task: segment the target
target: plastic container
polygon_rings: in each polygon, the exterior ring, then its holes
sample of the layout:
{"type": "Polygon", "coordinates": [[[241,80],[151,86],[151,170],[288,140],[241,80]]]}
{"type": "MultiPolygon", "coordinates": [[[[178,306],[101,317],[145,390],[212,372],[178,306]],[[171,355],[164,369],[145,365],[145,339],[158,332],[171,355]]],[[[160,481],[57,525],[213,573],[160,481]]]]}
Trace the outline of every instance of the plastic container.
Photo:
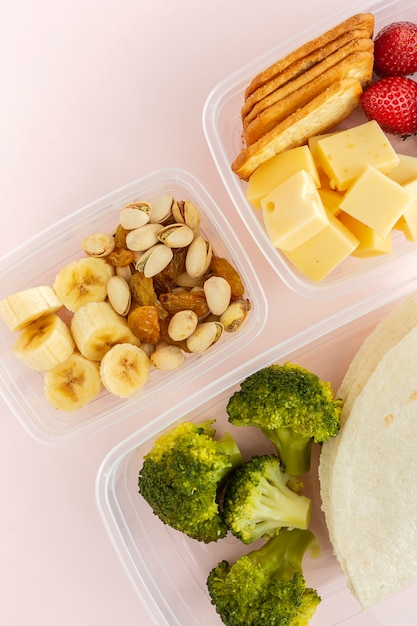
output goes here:
{"type": "MultiPolygon", "coordinates": [[[[244,97],[244,90],[254,76],[273,62],[305,42],[324,32],[354,13],[372,12],[375,17],[375,34],[387,23],[398,20],[417,20],[417,4],[415,0],[395,0],[371,3],[356,2],[348,3],[345,8],[321,21],[314,23],[311,27],[272,49],[226,78],[212,90],[206,101],[203,112],[203,126],[206,139],[213,158],[227,191],[256,243],[271,266],[288,287],[301,295],[316,298],[331,298],[353,291],[385,276],[387,272],[395,271],[413,261],[417,254],[417,245],[408,241],[401,232],[395,230],[393,238],[394,253],[366,260],[350,257],[319,283],[315,283],[296,269],[270,242],[263,225],[262,213],[252,207],[246,199],[246,183],[240,180],[231,169],[231,164],[243,146],[240,112],[244,97]]],[[[405,141],[389,137],[398,153],[417,155],[416,143],[413,137],[405,141]]],[[[362,112],[358,109],[338,127],[343,128],[367,121],[362,112]]]]}
{"type": "MultiPolygon", "coordinates": [[[[99,470],[96,483],[96,499],[101,516],[110,538],[132,584],[157,626],[220,626],[221,622],[210,602],[206,587],[208,572],[222,559],[233,560],[250,550],[229,534],[225,539],[206,545],[190,539],[160,522],[143,498],[138,494],[137,481],[143,458],[160,432],[181,420],[201,421],[205,419],[215,419],[217,432],[221,433],[227,430],[235,436],[245,457],[270,451],[269,442],[255,429],[231,426],[227,420],[226,406],[229,398],[248,374],[272,363],[290,361],[300,364],[332,383],[336,391],[349,363],[364,339],[379,321],[400,301],[415,290],[415,285],[408,283],[386,292],[376,305],[364,314],[358,314],[343,325],[317,337],[303,346],[287,351],[282,346],[275,346],[238,369],[239,379],[226,389],[219,380],[221,390],[217,395],[194,406],[191,402],[174,407],[160,416],[157,423],[148,423],[120,443],[106,456],[99,470]]],[[[310,626],[410,626],[417,623],[417,610],[414,599],[417,591],[417,583],[366,612],[362,612],[359,605],[350,593],[332,552],[320,505],[320,497],[317,473],[318,446],[313,446],[313,465],[306,483],[306,493],[312,497],[314,503],[311,527],[318,537],[321,547],[321,557],[317,560],[306,557],[304,563],[305,575],[308,583],[319,591],[322,601],[310,626]]]]}
{"type": "Polygon", "coordinates": [[[146,419],[149,407],[171,393],[198,380],[201,375],[234,354],[256,338],[263,328],[267,313],[266,299],[245,251],[220,209],[195,177],[180,169],[162,169],[137,180],[73,213],[0,259],[0,299],[27,287],[53,283],[57,271],[68,262],[83,255],[79,245],[83,237],[96,231],[111,232],[117,225],[120,208],[125,204],[136,199],[149,200],[158,195],[169,192],[177,199],[193,201],[200,211],[202,231],[218,255],[227,257],[241,275],[246,289],[246,296],[251,300],[252,308],[240,330],[235,333],[224,333],[216,345],[205,353],[187,356],[186,363],[176,370],[165,372],[152,369],[148,382],[140,391],[128,400],[123,400],[104,391],[86,407],[73,413],[65,413],[54,409],[46,400],[43,389],[43,374],[30,370],[12,354],[12,345],[17,337],[0,319],[0,392],[19,421],[33,437],[42,442],[51,444],[64,443],[103,428],[136,412],[139,424],[146,419]]]}

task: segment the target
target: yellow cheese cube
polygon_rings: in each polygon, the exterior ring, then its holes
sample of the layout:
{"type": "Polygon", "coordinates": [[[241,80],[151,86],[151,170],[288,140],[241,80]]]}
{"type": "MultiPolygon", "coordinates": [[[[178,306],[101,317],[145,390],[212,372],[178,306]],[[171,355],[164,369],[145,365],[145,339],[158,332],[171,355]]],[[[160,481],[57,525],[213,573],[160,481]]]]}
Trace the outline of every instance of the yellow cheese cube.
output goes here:
{"type": "Polygon", "coordinates": [[[274,190],[261,200],[262,211],[265,228],[273,246],[287,250],[292,250],[324,228],[328,223],[328,219],[313,178],[308,172],[301,170],[273,189],[274,190]]]}
{"type": "Polygon", "coordinates": [[[329,211],[327,214],[329,222],[327,227],[295,249],[291,251],[283,251],[283,253],[294,266],[315,282],[320,282],[354,251],[359,243],[358,239],[335,217],[329,211]]]}
{"type": "Polygon", "coordinates": [[[319,172],[321,184],[320,188],[318,189],[321,199],[326,210],[330,211],[332,214],[337,216],[340,211],[340,204],[344,196],[344,193],[337,190],[331,188],[329,182],[327,175],[322,172],[319,172]]]}
{"type": "Polygon", "coordinates": [[[317,155],[323,169],[330,179],[330,186],[342,191],[347,189],[364,170],[366,166],[370,165],[385,174],[394,168],[399,162],[398,156],[378,124],[373,120],[360,125],[344,130],[334,135],[321,139],[317,144],[317,155]]]}
{"type": "Polygon", "coordinates": [[[318,135],[311,136],[308,140],[308,146],[316,166],[319,171],[320,176],[321,164],[318,155],[317,145],[319,141],[327,137],[333,136],[337,132],[328,132],[330,133],[325,133],[318,135]]]}
{"type": "Polygon", "coordinates": [[[269,194],[273,189],[300,170],[304,170],[310,173],[314,180],[317,187],[320,187],[320,181],[314,161],[308,146],[304,145],[278,154],[262,164],[256,169],[249,179],[246,193],[248,201],[256,208],[261,208],[260,202],[262,198],[269,194]]]}
{"type": "Polygon", "coordinates": [[[356,180],[347,192],[340,205],[340,209],[359,220],[379,233],[382,237],[386,237],[392,229],[412,199],[413,195],[403,187],[371,166],[367,166],[363,173],[356,180]]]}
{"type": "Polygon", "coordinates": [[[384,254],[389,254],[393,252],[392,237],[390,232],[387,237],[383,237],[378,233],[347,213],[341,212],[338,216],[338,218],[354,235],[359,241],[358,247],[352,252],[352,256],[363,258],[367,258],[384,254]]]}
{"type": "Polygon", "coordinates": [[[417,178],[404,186],[404,187],[408,192],[412,194],[413,198],[410,203],[406,208],[403,214],[400,218],[395,227],[401,229],[408,240],[415,242],[417,241],[417,178]]]}
{"type": "Polygon", "coordinates": [[[392,169],[388,174],[388,177],[402,185],[404,185],[416,179],[417,179],[417,157],[409,155],[398,154],[399,160],[399,164],[392,169]]]}

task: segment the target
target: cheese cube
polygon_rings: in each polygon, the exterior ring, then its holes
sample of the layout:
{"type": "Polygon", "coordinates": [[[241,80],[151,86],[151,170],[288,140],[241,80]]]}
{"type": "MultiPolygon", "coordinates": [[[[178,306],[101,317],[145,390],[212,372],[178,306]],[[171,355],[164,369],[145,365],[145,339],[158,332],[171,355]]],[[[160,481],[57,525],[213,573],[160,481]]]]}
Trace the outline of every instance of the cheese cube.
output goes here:
{"type": "Polygon", "coordinates": [[[325,209],[331,212],[332,214],[337,216],[340,211],[340,204],[344,196],[344,193],[337,190],[331,188],[329,184],[329,180],[327,176],[322,171],[320,174],[321,187],[318,190],[325,209]]]}
{"type": "Polygon", "coordinates": [[[318,155],[317,145],[319,141],[327,137],[333,136],[340,130],[335,132],[331,132],[313,136],[308,139],[308,146],[311,152],[312,157],[318,170],[320,176],[321,164],[318,155]]]}
{"type": "Polygon", "coordinates": [[[269,194],[273,189],[300,170],[304,170],[310,173],[314,180],[317,187],[320,187],[320,182],[314,161],[308,146],[304,145],[278,154],[262,164],[256,169],[249,179],[246,193],[248,201],[256,208],[261,208],[260,202],[262,198],[269,194]]]}
{"type": "Polygon", "coordinates": [[[388,174],[388,177],[402,185],[404,185],[416,179],[417,179],[417,157],[409,155],[398,154],[399,160],[399,164],[392,169],[388,174]]]}
{"type": "Polygon", "coordinates": [[[273,246],[281,249],[292,250],[324,228],[328,223],[328,219],[313,178],[308,172],[301,170],[276,187],[273,191],[261,200],[261,204],[265,228],[273,246]]]}
{"type": "Polygon", "coordinates": [[[347,213],[341,212],[338,216],[338,218],[354,235],[359,241],[358,247],[352,252],[352,256],[363,258],[367,258],[380,255],[392,253],[393,249],[391,232],[387,237],[383,237],[378,233],[347,213]]]}
{"type": "Polygon", "coordinates": [[[382,237],[386,237],[400,217],[412,199],[413,195],[403,187],[371,166],[367,166],[363,173],[356,180],[347,192],[340,205],[340,209],[359,220],[379,233],[382,237]]]}
{"type": "Polygon", "coordinates": [[[406,208],[403,214],[395,226],[403,231],[406,238],[413,242],[417,242],[417,179],[403,186],[407,191],[412,194],[413,198],[409,205],[406,208]]]}
{"type": "Polygon", "coordinates": [[[394,168],[399,162],[398,156],[378,124],[373,120],[357,126],[347,129],[329,137],[324,138],[317,142],[317,155],[323,169],[330,179],[330,186],[342,191],[347,189],[364,170],[366,166],[370,165],[385,174],[394,168]]]}
{"type": "Polygon", "coordinates": [[[329,211],[327,214],[329,223],[327,227],[295,249],[291,251],[283,251],[283,253],[293,265],[297,268],[304,274],[315,282],[320,282],[354,251],[359,243],[358,239],[335,217],[329,211]]]}

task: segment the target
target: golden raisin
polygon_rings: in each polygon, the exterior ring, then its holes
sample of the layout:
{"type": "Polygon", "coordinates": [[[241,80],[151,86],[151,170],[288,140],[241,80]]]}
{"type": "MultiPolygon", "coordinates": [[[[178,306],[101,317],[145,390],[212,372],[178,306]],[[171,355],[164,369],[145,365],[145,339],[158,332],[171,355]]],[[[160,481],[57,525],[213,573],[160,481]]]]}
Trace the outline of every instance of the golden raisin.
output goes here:
{"type": "Polygon", "coordinates": [[[119,224],[116,229],[114,236],[115,242],[115,247],[118,248],[122,248],[126,249],[127,248],[126,243],[126,237],[129,231],[128,230],[124,228],[119,224]]]}
{"type": "Polygon", "coordinates": [[[115,248],[112,253],[107,256],[107,260],[109,264],[115,267],[124,267],[129,265],[133,262],[135,257],[133,252],[129,250],[122,248],[115,248]]]}
{"type": "Polygon", "coordinates": [[[229,261],[223,257],[213,256],[210,265],[210,271],[216,275],[222,277],[227,280],[231,288],[231,293],[233,298],[240,297],[244,295],[245,288],[239,274],[229,261]]]}
{"type": "Polygon", "coordinates": [[[188,247],[183,248],[177,248],[173,250],[173,257],[166,267],[154,277],[154,284],[155,290],[159,293],[167,292],[173,288],[179,275],[185,271],[185,261],[188,249],[188,247]]]}
{"type": "Polygon", "coordinates": [[[199,318],[208,315],[209,311],[205,295],[203,291],[175,291],[177,292],[172,292],[161,294],[159,299],[164,308],[171,314],[174,314],[185,309],[189,309],[195,312],[199,318]]]}
{"type": "Polygon", "coordinates": [[[128,325],[133,334],[141,341],[148,343],[155,344],[159,341],[160,335],[160,328],[158,312],[154,306],[144,305],[146,306],[139,306],[130,312],[127,319],[128,325]]]}

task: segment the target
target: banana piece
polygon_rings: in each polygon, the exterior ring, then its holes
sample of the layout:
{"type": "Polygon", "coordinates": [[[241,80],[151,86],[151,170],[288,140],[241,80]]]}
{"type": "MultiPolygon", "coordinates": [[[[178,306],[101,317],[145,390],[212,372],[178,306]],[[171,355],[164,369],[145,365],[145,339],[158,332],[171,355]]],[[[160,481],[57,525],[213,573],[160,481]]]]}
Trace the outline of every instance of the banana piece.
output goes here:
{"type": "Polygon", "coordinates": [[[139,346],[140,342],[133,334],[129,328],[126,319],[115,312],[111,305],[107,302],[92,302],[84,305],[75,312],[71,322],[71,331],[76,344],[80,352],[87,358],[96,361],[100,361],[111,347],[116,344],[123,343],[129,343],[139,346]]]}
{"type": "Polygon", "coordinates": [[[100,374],[103,385],[110,393],[122,398],[128,398],[134,394],[147,382],[150,368],[150,362],[149,358],[141,348],[132,344],[126,343],[115,345],[105,354],[100,364],[100,374]]]}
{"type": "Polygon", "coordinates": [[[48,286],[39,286],[30,288],[13,294],[0,301],[0,315],[10,329],[15,332],[20,331],[37,319],[56,312],[62,308],[63,304],[58,298],[52,287],[48,286]]]}
{"type": "Polygon", "coordinates": [[[114,268],[102,258],[85,257],[74,261],[61,268],[55,278],[53,286],[56,293],[59,299],[71,312],[75,312],[83,305],[89,302],[100,302],[105,300],[107,296],[107,283],[109,279],[114,273],[114,268]]]}
{"type": "Polygon", "coordinates": [[[45,395],[50,404],[55,408],[67,412],[75,411],[82,408],[94,399],[98,394],[102,388],[102,386],[98,363],[88,360],[76,351],[70,355],[66,361],[45,373],[44,384],[45,395]]]}
{"type": "Polygon", "coordinates": [[[53,313],[35,321],[24,329],[13,345],[13,353],[20,359],[30,368],[37,371],[47,371],[64,362],[75,349],[75,344],[69,329],[63,320],[57,314],[53,313]]]}

